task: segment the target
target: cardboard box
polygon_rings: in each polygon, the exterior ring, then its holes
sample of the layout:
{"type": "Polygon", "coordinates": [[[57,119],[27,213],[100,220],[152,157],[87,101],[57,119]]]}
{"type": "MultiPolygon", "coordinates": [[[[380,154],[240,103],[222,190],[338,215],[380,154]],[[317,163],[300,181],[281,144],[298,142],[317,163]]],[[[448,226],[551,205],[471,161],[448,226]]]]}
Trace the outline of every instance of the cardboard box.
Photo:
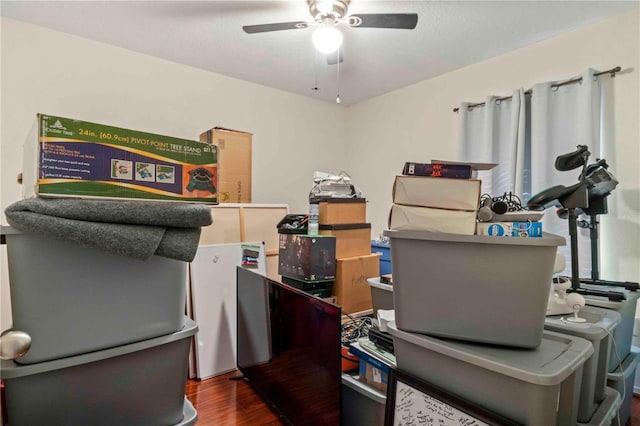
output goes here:
{"type": "Polygon", "coordinates": [[[379,253],[340,259],[336,260],[336,277],[333,288],[338,303],[341,307],[343,312],[354,313],[372,309],[372,301],[370,288],[366,279],[379,276],[379,253]]]}
{"type": "Polygon", "coordinates": [[[359,380],[383,392],[386,392],[388,383],[388,377],[390,366],[388,365],[380,359],[361,347],[362,338],[356,343],[350,344],[349,349],[351,353],[359,358],[359,380]]]}
{"type": "Polygon", "coordinates": [[[336,259],[365,255],[372,253],[370,244],[371,238],[371,224],[365,223],[360,224],[340,225],[320,225],[319,234],[321,235],[334,236],[336,239],[336,259]]]}
{"type": "Polygon", "coordinates": [[[470,211],[453,210],[408,206],[393,204],[389,218],[389,229],[394,230],[405,230],[474,235],[476,228],[476,211],[470,211]]]}
{"type": "Polygon", "coordinates": [[[220,203],[250,203],[252,198],[252,134],[246,132],[217,127],[200,134],[200,141],[216,145],[218,149],[219,175],[219,185],[220,203]]]}
{"type": "Polygon", "coordinates": [[[199,142],[49,115],[37,114],[37,121],[25,145],[23,178],[25,198],[36,196],[45,197],[67,197],[121,199],[145,199],[218,204],[218,155],[216,146],[206,146],[199,142]]]}
{"type": "Polygon", "coordinates": [[[279,234],[279,264],[278,273],[283,276],[303,281],[333,281],[336,276],[336,238],[331,236],[290,234],[279,234]]]}
{"type": "Polygon", "coordinates": [[[479,205],[481,186],[481,180],[458,179],[438,177],[406,176],[397,176],[394,183],[393,192],[393,203],[397,204],[415,206],[456,210],[476,211],[479,205]]]}
{"type": "Polygon", "coordinates": [[[366,222],[366,200],[363,198],[337,198],[324,201],[319,201],[319,225],[330,225],[351,224],[362,223],[366,222]]]}
{"type": "Polygon", "coordinates": [[[542,238],[542,222],[491,222],[483,223],[481,222],[476,224],[476,234],[500,237],[517,237],[542,238]]]}

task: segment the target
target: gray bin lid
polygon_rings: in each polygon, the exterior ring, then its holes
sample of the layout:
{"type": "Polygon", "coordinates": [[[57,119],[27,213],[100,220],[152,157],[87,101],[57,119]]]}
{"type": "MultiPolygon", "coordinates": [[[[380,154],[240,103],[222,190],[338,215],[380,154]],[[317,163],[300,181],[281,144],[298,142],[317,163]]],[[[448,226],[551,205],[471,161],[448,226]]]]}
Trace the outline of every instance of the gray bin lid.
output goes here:
{"type": "Polygon", "coordinates": [[[342,373],[341,380],[342,384],[355,391],[374,401],[379,404],[386,404],[386,395],[377,390],[370,386],[365,384],[358,380],[348,375],[349,374],[342,373]]]}
{"type": "MultiPolygon", "coordinates": [[[[636,352],[633,348],[631,351],[619,365],[614,372],[609,372],[607,375],[607,379],[613,381],[620,382],[628,378],[631,374],[635,374],[635,370],[640,362],[640,352],[636,352]]],[[[633,391],[633,389],[627,389],[627,392],[633,391]]]]}
{"type": "Polygon", "coordinates": [[[627,299],[620,302],[611,301],[605,296],[584,295],[587,305],[596,306],[619,311],[625,309],[628,303],[633,304],[633,310],[635,311],[636,302],[640,297],[640,291],[631,291],[622,287],[614,286],[608,286],[588,284],[581,283],[581,288],[589,290],[606,291],[612,291],[624,294],[627,299]]]}
{"type": "Polygon", "coordinates": [[[47,372],[103,360],[163,345],[187,338],[195,334],[198,329],[196,322],[188,318],[185,318],[185,324],[181,331],[170,334],[129,344],[98,351],[83,354],[49,361],[25,365],[21,365],[9,360],[3,360],[1,363],[0,377],[5,380],[13,379],[47,372]]]}
{"type": "Polygon", "coordinates": [[[512,245],[519,246],[563,246],[567,244],[565,238],[554,234],[546,233],[540,238],[518,237],[500,237],[481,235],[469,235],[446,233],[438,233],[423,231],[391,230],[384,230],[384,235],[390,237],[391,241],[394,239],[408,239],[447,242],[467,243],[512,245]]]}
{"type": "Polygon", "coordinates": [[[622,317],[618,312],[608,309],[590,306],[584,306],[578,313],[579,317],[583,318],[587,321],[583,323],[573,323],[565,319],[572,316],[572,314],[561,316],[546,317],[544,325],[545,329],[562,333],[566,333],[593,341],[597,341],[602,339],[608,334],[612,333],[616,326],[622,322],[622,317]]]}
{"type": "Polygon", "coordinates": [[[393,292],[393,286],[388,284],[381,283],[379,277],[375,278],[371,278],[367,279],[367,283],[372,287],[391,292],[393,292]]]}
{"type": "Polygon", "coordinates": [[[444,340],[425,335],[400,331],[394,322],[389,322],[387,326],[388,332],[396,339],[401,339],[430,351],[436,352],[475,366],[530,383],[538,385],[549,386],[558,384],[568,377],[593,354],[593,345],[587,340],[582,338],[549,331],[544,331],[540,345],[534,349],[510,348],[502,346],[485,345],[451,340],[444,340]]]}

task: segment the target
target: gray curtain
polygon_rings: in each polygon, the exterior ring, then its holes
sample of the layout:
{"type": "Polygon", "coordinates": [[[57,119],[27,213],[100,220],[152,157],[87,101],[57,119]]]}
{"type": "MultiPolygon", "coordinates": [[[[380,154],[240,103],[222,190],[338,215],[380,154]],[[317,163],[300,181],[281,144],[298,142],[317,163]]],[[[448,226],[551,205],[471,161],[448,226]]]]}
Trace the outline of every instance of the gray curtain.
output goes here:
{"type": "Polygon", "coordinates": [[[462,161],[488,163],[497,163],[496,167],[488,171],[481,171],[478,176],[482,181],[482,192],[494,196],[498,196],[510,192],[518,196],[522,195],[522,174],[517,172],[523,168],[524,160],[525,126],[525,113],[524,90],[519,88],[512,95],[511,99],[500,101],[498,96],[490,96],[486,98],[484,106],[470,107],[470,103],[462,103],[459,108],[461,131],[460,157],[462,161]]]}
{"type": "MultiPolygon", "coordinates": [[[[569,171],[557,171],[554,167],[556,156],[574,151],[578,145],[587,145],[591,154],[589,161],[593,162],[603,154],[602,130],[604,117],[611,115],[605,113],[606,105],[602,100],[607,96],[605,92],[609,85],[602,83],[602,79],[594,76],[595,70],[588,69],[580,75],[573,78],[581,78],[581,82],[555,87],[556,80],[533,85],[531,99],[531,190],[533,195],[553,185],[571,185],[577,183],[581,168],[569,171]]],[[[567,260],[567,267],[563,274],[571,276],[568,224],[567,220],[558,218],[554,209],[550,208],[545,213],[543,220],[543,231],[565,236],[568,245],[559,248],[559,252],[564,254],[567,260]]],[[[589,233],[587,229],[579,228],[579,255],[580,277],[591,277],[591,255],[589,241],[589,233]]]]}

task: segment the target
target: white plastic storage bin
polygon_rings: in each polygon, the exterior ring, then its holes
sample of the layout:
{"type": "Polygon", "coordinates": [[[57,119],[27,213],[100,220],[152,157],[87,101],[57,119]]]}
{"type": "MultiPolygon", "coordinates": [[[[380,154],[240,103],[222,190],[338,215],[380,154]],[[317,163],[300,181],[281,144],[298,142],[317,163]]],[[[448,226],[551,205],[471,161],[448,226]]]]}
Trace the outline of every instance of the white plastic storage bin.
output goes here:
{"type": "Polygon", "coordinates": [[[183,328],[187,262],[156,256],[144,261],[30,233],[22,233],[4,225],[1,232],[6,236],[13,328],[26,332],[33,338],[30,351],[16,362],[23,364],[37,363],[118,346],[175,332],[183,328]]]}
{"type": "Polygon", "coordinates": [[[380,277],[366,279],[371,291],[371,292],[374,317],[379,309],[386,310],[394,310],[393,293],[393,286],[389,284],[380,283],[380,277]]]}
{"type": "Polygon", "coordinates": [[[361,425],[374,426],[383,426],[385,418],[386,395],[351,376],[343,373],[342,376],[342,399],[341,426],[357,426],[361,425]]]}
{"type": "Polygon", "coordinates": [[[146,426],[176,425],[183,421],[184,403],[190,344],[190,339],[198,330],[195,322],[185,318],[186,325],[180,332],[122,346],[57,360],[27,365],[19,365],[11,361],[2,361],[1,377],[5,385],[7,416],[11,426],[31,425],[68,426],[116,425],[146,426]]]}
{"type": "Polygon", "coordinates": [[[633,336],[633,332],[637,302],[640,295],[640,291],[630,291],[621,287],[613,286],[587,285],[582,283],[581,288],[602,291],[613,291],[625,294],[626,300],[620,302],[610,301],[608,297],[587,295],[583,296],[587,305],[596,306],[614,310],[620,313],[622,320],[621,324],[615,329],[613,335],[617,352],[612,350],[609,362],[609,372],[615,371],[618,367],[621,361],[625,359],[631,350],[631,344],[633,336]]]}
{"type": "Polygon", "coordinates": [[[581,337],[591,342],[594,348],[594,354],[584,363],[578,415],[578,422],[589,422],[596,410],[605,397],[610,349],[612,344],[610,336],[621,321],[621,315],[614,311],[596,307],[586,306],[578,312],[580,317],[587,321],[580,323],[570,322],[559,316],[546,318],[544,328],[548,330],[571,335],[581,337]]]}
{"type": "Polygon", "coordinates": [[[621,398],[616,390],[609,388],[605,388],[605,398],[599,405],[596,411],[589,422],[578,422],[577,426],[623,426],[627,423],[622,423],[618,424],[615,420],[616,416],[621,404],[621,398]]]}
{"type": "MultiPolygon", "coordinates": [[[[614,389],[620,394],[622,401],[618,416],[620,425],[626,425],[631,415],[631,410],[633,395],[633,391],[636,371],[640,360],[640,352],[631,351],[624,360],[618,369],[614,372],[608,374],[607,386],[614,389]]],[[[618,419],[613,424],[618,425],[618,419]]]]}
{"type": "Polygon", "coordinates": [[[397,327],[401,330],[483,343],[531,348],[538,346],[541,341],[557,246],[566,244],[564,238],[547,233],[541,238],[503,238],[487,236],[388,230],[383,233],[389,237],[393,267],[393,295],[397,327]]]}
{"type": "Polygon", "coordinates": [[[578,337],[545,331],[537,348],[528,350],[490,345],[481,345],[453,340],[445,340],[399,330],[392,321],[387,327],[389,332],[393,336],[397,368],[413,375],[457,396],[484,407],[516,422],[529,425],[543,425],[574,426],[576,423],[583,363],[594,353],[590,342],[578,337]]]}

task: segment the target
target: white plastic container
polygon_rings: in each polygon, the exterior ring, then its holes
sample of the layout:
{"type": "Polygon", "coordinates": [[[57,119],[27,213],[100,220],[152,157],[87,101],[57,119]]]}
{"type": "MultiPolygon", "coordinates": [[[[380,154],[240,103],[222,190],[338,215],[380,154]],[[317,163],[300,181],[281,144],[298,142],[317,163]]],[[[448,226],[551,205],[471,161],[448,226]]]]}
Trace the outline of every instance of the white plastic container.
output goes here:
{"type": "Polygon", "coordinates": [[[541,238],[501,238],[486,236],[388,230],[383,233],[389,237],[393,268],[393,295],[397,326],[401,330],[443,337],[500,345],[535,348],[541,341],[557,246],[566,244],[564,238],[547,233],[541,238]]]}
{"type": "Polygon", "coordinates": [[[6,236],[13,328],[26,332],[32,337],[32,345],[28,353],[16,361],[22,364],[37,363],[114,347],[179,331],[184,325],[184,315],[187,262],[156,256],[144,261],[114,254],[105,251],[30,233],[23,233],[3,225],[2,232],[6,236]]]}
{"type": "Polygon", "coordinates": [[[584,362],[594,353],[590,342],[578,337],[545,331],[537,348],[527,350],[440,339],[419,334],[400,331],[392,321],[388,326],[389,333],[393,336],[397,368],[402,370],[457,396],[496,412],[514,421],[529,425],[541,425],[574,426],[577,420],[578,400],[584,362]]]}
{"type": "Polygon", "coordinates": [[[612,343],[610,337],[615,329],[621,322],[621,315],[614,311],[596,307],[586,306],[578,313],[587,322],[579,323],[570,322],[559,316],[546,318],[544,328],[548,330],[584,338],[592,343],[595,353],[584,363],[578,415],[578,422],[589,422],[596,410],[605,397],[605,389],[607,384],[608,364],[612,343]]]}
{"type": "Polygon", "coordinates": [[[81,425],[85,426],[96,425],[141,426],[176,425],[184,420],[185,393],[191,336],[197,332],[197,324],[185,317],[185,327],[179,332],[131,344],[67,358],[27,365],[19,365],[11,361],[2,361],[0,374],[5,386],[7,413],[11,426],[54,425],[81,425]]]}

